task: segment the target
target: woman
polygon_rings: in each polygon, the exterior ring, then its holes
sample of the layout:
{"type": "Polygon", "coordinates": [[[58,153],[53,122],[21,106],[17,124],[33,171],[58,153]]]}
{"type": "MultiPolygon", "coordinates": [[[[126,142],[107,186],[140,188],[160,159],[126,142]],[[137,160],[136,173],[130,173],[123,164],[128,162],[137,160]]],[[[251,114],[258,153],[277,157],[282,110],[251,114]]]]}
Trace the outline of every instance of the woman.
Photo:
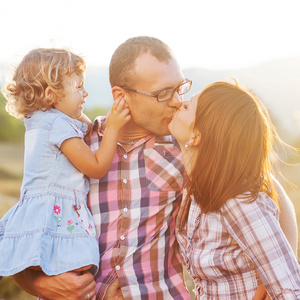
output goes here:
{"type": "Polygon", "coordinates": [[[272,299],[300,299],[300,269],[296,258],[279,225],[277,195],[271,177],[271,164],[268,156],[272,150],[273,137],[276,133],[272,125],[268,114],[259,99],[236,83],[217,82],[207,86],[203,91],[193,96],[190,102],[185,102],[180,110],[175,115],[169,126],[171,132],[179,142],[188,176],[185,196],[177,221],[177,237],[185,264],[195,283],[196,299],[253,299],[257,287],[262,283],[272,299]]]}

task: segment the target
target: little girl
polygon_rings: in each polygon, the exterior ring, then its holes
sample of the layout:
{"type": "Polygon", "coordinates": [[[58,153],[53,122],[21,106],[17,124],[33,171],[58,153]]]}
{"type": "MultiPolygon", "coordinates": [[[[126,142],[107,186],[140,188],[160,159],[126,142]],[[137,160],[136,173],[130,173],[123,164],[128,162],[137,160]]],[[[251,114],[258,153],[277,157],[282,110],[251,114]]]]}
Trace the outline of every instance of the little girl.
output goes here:
{"type": "Polygon", "coordinates": [[[99,253],[92,216],[87,207],[86,199],[90,184],[85,176],[100,178],[105,175],[112,161],[116,148],[119,131],[130,118],[129,111],[123,99],[116,99],[108,116],[103,141],[100,148],[94,154],[83,141],[88,125],[80,121],[85,120],[91,125],[89,120],[83,115],[83,105],[88,94],[84,87],[84,74],[86,67],[84,60],[71,52],[61,49],[36,49],[27,54],[15,71],[12,83],[6,87],[7,111],[17,117],[23,117],[26,129],[25,142],[24,174],[20,200],[0,221],[0,275],[7,276],[15,274],[27,268],[41,269],[46,275],[54,275],[76,269],[81,271],[89,269],[95,274],[99,263],[99,253]]]}
{"type": "Polygon", "coordinates": [[[271,175],[271,166],[269,158],[272,148],[272,136],[277,136],[266,110],[258,98],[238,85],[224,82],[217,82],[207,86],[202,92],[194,95],[189,103],[185,102],[169,124],[169,129],[180,144],[188,177],[186,188],[187,195],[183,201],[177,220],[176,235],[181,249],[181,253],[188,271],[195,281],[196,299],[252,299],[261,282],[272,299],[300,299],[300,269],[296,258],[280,227],[278,220],[277,195],[271,175]]]}

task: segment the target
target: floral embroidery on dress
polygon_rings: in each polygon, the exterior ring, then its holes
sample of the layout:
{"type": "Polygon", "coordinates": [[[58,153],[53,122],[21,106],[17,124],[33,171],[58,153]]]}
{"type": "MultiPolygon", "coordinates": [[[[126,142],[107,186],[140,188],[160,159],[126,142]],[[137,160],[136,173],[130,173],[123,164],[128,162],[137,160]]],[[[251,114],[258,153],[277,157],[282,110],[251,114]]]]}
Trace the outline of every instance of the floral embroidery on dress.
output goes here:
{"type": "Polygon", "coordinates": [[[56,205],[54,205],[54,213],[58,215],[59,214],[61,213],[61,209],[60,206],[56,205]]]}
{"type": "Polygon", "coordinates": [[[55,215],[54,215],[54,219],[57,224],[56,228],[56,232],[57,232],[57,228],[61,226],[60,224],[59,226],[59,222],[63,219],[58,215],[61,213],[61,207],[57,205],[54,205],[54,214],[57,214],[55,215]]]}
{"type": "Polygon", "coordinates": [[[75,211],[79,218],[80,216],[80,215],[78,211],[79,209],[80,211],[81,207],[79,204],[78,206],[75,204],[72,206],[74,211],[75,211]]]}
{"type": "MultiPolygon", "coordinates": [[[[80,205],[76,204],[72,205],[73,210],[77,215],[79,219],[74,223],[74,219],[67,219],[66,224],[66,229],[69,233],[71,235],[75,229],[75,225],[77,225],[78,226],[88,234],[92,236],[95,236],[94,231],[93,233],[94,226],[91,224],[84,221],[80,216],[79,210],[82,209],[80,205]]],[[[54,205],[53,212],[54,210],[54,219],[57,224],[56,229],[56,233],[58,229],[58,227],[59,227],[63,226],[59,224],[62,220],[62,211],[61,206],[57,205],[54,205]]]]}
{"type": "Polygon", "coordinates": [[[72,233],[72,232],[74,229],[74,225],[72,225],[73,221],[74,220],[68,220],[67,223],[68,227],[67,225],[67,229],[70,233],[71,235],[72,233]]]}

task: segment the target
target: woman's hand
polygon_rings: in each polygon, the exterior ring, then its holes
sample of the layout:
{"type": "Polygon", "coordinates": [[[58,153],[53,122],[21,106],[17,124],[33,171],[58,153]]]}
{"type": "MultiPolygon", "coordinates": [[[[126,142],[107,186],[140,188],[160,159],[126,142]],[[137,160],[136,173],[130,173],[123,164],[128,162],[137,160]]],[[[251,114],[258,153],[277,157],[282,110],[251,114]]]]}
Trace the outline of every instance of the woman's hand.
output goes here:
{"type": "Polygon", "coordinates": [[[271,299],[267,293],[263,285],[264,284],[260,284],[258,287],[256,292],[253,298],[253,300],[271,300],[271,299]]]}

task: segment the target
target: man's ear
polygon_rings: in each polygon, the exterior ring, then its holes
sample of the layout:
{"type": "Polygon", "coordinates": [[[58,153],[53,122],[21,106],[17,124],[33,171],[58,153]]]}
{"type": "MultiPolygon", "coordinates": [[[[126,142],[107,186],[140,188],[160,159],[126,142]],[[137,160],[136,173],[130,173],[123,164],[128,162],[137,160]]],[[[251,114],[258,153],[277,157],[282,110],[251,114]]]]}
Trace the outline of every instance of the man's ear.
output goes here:
{"type": "Polygon", "coordinates": [[[118,86],[114,86],[112,89],[112,95],[114,100],[115,100],[120,97],[124,99],[125,100],[126,100],[125,98],[126,94],[125,93],[123,88],[122,90],[122,88],[118,86]]]}

